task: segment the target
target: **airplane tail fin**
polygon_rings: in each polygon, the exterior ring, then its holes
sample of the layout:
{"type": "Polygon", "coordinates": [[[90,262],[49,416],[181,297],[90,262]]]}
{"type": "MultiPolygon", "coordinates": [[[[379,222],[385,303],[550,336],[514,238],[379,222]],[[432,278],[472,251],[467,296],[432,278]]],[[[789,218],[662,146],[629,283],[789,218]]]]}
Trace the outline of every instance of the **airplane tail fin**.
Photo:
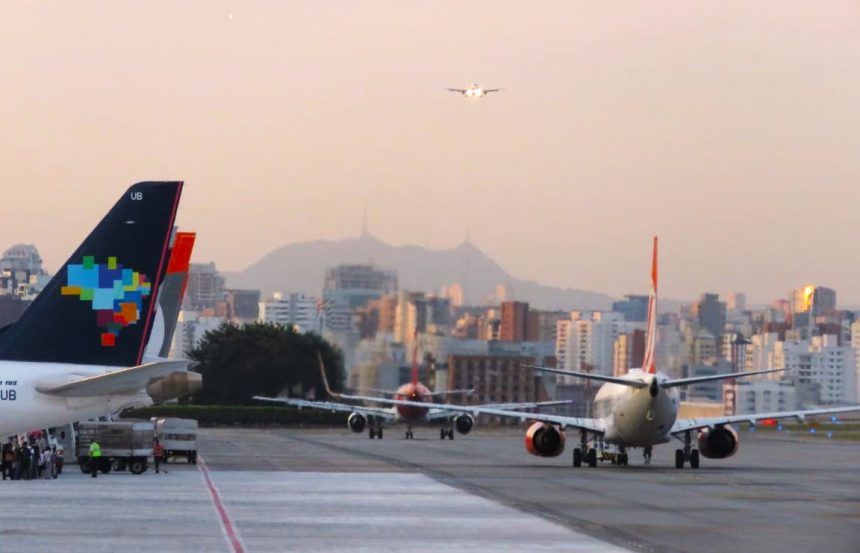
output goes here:
{"type": "Polygon", "coordinates": [[[141,365],[145,347],[153,322],[158,285],[165,273],[169,245],[183,184],[179,182],[140,182],[128,189],[46,286],[17,322],[0,335],[0,359],[6,360],[132,367],[141,365]]]}
{"type": "Polygon", "coordinates": [[[415,342],[413,350],[412,361],[411,382],[413,387],[417,386],[419,380],[418,365],[417,361],[418,349],[418,334],[417,329],[414,336],[415,340],[413,341],[415,342]]]}
{"type": "Polygon", "coordinates": [[[164,358],[168,356],[182,303],[187,286],[190,261],[197,233],[185,232],[176,232],[169,253],[166,272],[158,290],[155,320],[145,351],[144,359],[164,358]]]}
{"type": "Polygon", "coordinates": [[[647,316],[645,344],[645,350],[642,367],[642,371],[654,374],[656,371],[655,355],[656,345],[656,337],[657,331],[656,326],[657,306],[658,284],[658,238],[654,235],[653,242],[653,250],[651,276],[651,282],[647,316]]]}

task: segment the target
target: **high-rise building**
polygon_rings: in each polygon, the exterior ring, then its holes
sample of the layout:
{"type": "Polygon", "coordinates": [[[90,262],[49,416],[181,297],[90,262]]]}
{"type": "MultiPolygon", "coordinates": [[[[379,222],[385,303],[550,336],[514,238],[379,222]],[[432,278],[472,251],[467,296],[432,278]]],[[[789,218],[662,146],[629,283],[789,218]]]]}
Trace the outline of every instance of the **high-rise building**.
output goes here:
{"type": "Polygon", "coordinates": [[[294,293],[289,294],[275,293],[272,298],[259,303],[259,320],[263,322],[285,325],[291,325],[295,327],[301,332],[312,332],[321,334],[323,326],[323,318],[319,308],[319,303],[317,299],[306,295],[294,293]]]}
{"type": "Polygon", "coordinates": [[[715,338],[719,339],[723,333],[726,320],[726,304],[719,301],[719,294],[706,293],[701,296],[699,301],[694,304],[692,309],[693,315],[697,317],[699,326],[708,330],[715,338]]]}
{"type": "Polygon", "coordinates": [[[259,316],[259,309],[261,292],[258,290],[228,290],[226,293],[226,315],[227,319],[237,322],[248,322],[258,320],[259,316]]]}
{"type": "Polygon", "coordinates": [[[860,320],[856,320],[851,326],[851,345],[855,354],[855,372],[856,392],[856,396],[860,401],[860,320]]]}
{"type": "Polygon", "coordinates": [[[857,381],[855,352],[851,346],[839,346],[837,335],[813,336],[810,340],[803,340],[791,342],[779,342],[774,346],[773,359],[773,368],[787,369],[782,378],[792,380],[796,384],[820,384],[820,401],[825,404],[836,403],[855,403],[857,399],[857,381]]]}
{"type": "Polygon", "coordinates": [[[731,292],[727,294],[726,306],[730,312],[743,312],[746,308],[746,295],[741,292],[731,292]]]}
{"type": "Polygon", "coordinates": [[[364,306],[371,300],[379,299],[383,295],[396,292],[398,287],[396,272],[378,269],[371,265],[341,265],[326,270],[323,294],[325,300],[353,308],[364,306]]]}
{"type": "Polygon", "coordinates": [[[205,264],[195,263],[190,264],[186,297],[187,306],[193,311],[202,311],[206,309],[215,309],[219,303],[224,301],[225,279],[218,271],[213,261],[205,264]]]}
{"type": "Polygon", "coordinates": [[[631,323],[624,321],[621,314],[612,312],[582,312],[576,311],[571,313],[571,321],[559,321],[556,344],[556,357],[558,361],[558,368],[573,371],[592,371],[597,374],[612,375],[615,367],[614,345],[618,335],[632,333],[637,326],[642,326],[642,323],[631,323]]]}
{"type": "Polygon", "coordinates": [[[505,341],[524,341],[526,337],[529,309],[529,304],[524,302],[512,301],[501,303],[501,315],[500,340],[505,341]]]}
{"type": "Polygon", "coordinates": [[[649,297],[644,295],[626,295],[624,300],[613,302],[611,311],[621,313],[625,321],[632,322],[639,322],[646,321],[649,301],[649,297]]]}
{"type": "Polygon", "coordinates": [[[801,288],[794,290],[790,293],[791,303],[791,310],[793,314],[804,313],[810,313],[814,317],[836,309],[836,291],[832,289],[820,286],[812,285],[808,285],[801,288]]]}
{"type": "Polygon", "coordinates": [[[535,363],[535,359],[531,357],[491,355],[451,355],[448,360],[448,389],[474,389],[475,391],[471,398],[474,403],[497,403],[542,401],[547,397],[539,376],[533,371],[521,366],[535,363]]]}

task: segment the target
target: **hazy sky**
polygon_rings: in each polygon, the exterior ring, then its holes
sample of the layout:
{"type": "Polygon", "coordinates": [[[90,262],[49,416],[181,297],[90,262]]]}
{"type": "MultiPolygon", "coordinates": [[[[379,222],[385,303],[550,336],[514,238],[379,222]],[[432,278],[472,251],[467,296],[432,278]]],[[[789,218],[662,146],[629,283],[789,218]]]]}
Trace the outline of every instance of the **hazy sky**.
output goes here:
{"type": "Polygon", "coordinates": [[[187,184],[179,217],[181,228],[198,231],[197,261],[215,260],[222,269],[241,269],[282,243],[357,235],[365,201],[372,232],[385,241],[443,248],[462,242],[468,227],[472,240],[516,276],[610,293],[646,292],[651,234],[662,237],[662,295],[689,299],[704,291],[745,290],[753,302],[765,302],[809,281],[837,288],[841,303],[860,304],[860,8],[858,0],[600,1],[585,2],[353,1],[48,2],[8,0],[0,3],[0,156],[3,196],[0,205],[0,249],[20,241],[35,243],[54,271],[127,186],[139,180],[183,179],[187,184]],[[473,82],[505,91],[471,102],[443,89],[473,82]]]}

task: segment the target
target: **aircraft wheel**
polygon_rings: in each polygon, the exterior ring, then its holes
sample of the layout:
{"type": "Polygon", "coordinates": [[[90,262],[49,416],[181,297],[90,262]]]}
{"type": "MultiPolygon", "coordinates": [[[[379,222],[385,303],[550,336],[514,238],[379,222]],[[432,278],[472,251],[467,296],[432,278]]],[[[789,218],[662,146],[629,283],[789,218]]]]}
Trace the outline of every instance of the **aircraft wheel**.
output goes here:
{"type": "Polygon", "coordinates": [[[690,467],[693,469],[698,469],[700,465],[700,454],[698,449],[692,449],[690,456],[690,467]]]}
{"type": "Polygon", "coordinates": [[[676,468],[680,469],[684,467],[684,461],[685,463],[684,455],[684,451],[681,449],[676,449],[675,456],[675,464],[676,468]]]}
{"type": "Polygon", "coordinates": [[[573,467],[581,467],[583,459],[582,450],[579,448],[575,448],[573,451],[573,467]]]}
{"type": "Polygon", "coordinates": [[[597,451],[593,448],[589,448],[587,455],[587,462],[589,467],[593,468],[597,466],[597,451]]]}
{"type": "Polygon", "coordinates": [[[440,439],[443,440],[446,438],[446,432],[445,428],[440,428],[440,439]]]}
{"type": "Polygon", "coordinates": [[[369,427],[368,433],[369,439],[374,439],[376,435],[375,429],[371,427],[370,429],[369,427]]]}
{"type": "Polygon", "coordinates": [[[454,438],[454,432],[453,428],[452,428],[448,430],[448,438],[451,440],[455,439],[454,438]]]}
{"type": "Polygon", "coordinates": [[[378,439],[382,439],[383,437],[383,429],[381,426],[377,431],[377,435],[378,439]]]}

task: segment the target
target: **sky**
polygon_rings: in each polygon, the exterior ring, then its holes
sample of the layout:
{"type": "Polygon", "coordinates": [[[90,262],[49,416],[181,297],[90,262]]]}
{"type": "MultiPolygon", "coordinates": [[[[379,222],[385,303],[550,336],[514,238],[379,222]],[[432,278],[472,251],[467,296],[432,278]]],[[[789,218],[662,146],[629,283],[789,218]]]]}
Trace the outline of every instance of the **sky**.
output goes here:
{"type": "Polygon", "coordinates": [[[240,270],[283,243],[358,236],[365,206],[371,233],[388,243],[448,248],[469,238],[516,277],[613,294],[647,292],[651,235],[661,239],[661,295],[684,300],[706,292],[746,291],[750,301],[764,304],[808,282],[836,288],[841,304],[860,305],[860,4],[859,0],[661,1],[501,1],[98,1],[66,2],[7,0],[0,4],[0,249],[19,241],[37,245],[50,271],[56,269],[129,185],[140,180],[185,180],[179,227],[198,232],[195,261],[214,260],[221,270],[240,270]],[[475,82],[504,91],[471,101],[444,89],[475,82]]]}

